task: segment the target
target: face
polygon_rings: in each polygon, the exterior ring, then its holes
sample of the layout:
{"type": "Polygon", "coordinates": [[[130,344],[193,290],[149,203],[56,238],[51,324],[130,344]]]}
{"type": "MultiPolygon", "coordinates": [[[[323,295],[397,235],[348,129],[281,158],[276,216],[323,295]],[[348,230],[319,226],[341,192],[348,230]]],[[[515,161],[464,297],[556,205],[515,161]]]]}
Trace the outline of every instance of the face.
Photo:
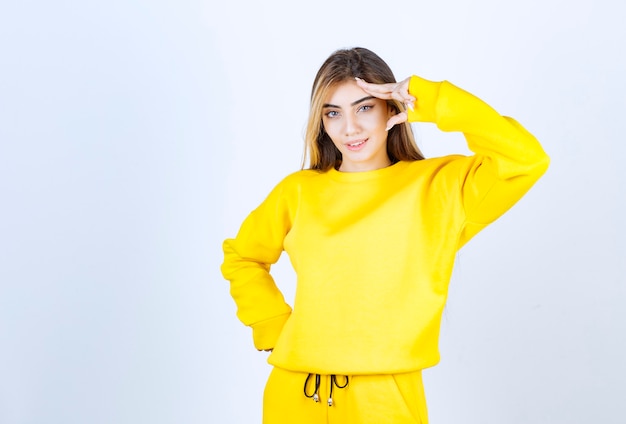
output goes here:
{"type": "Polygon", "coordinates": [[[353,81],[347,81],[339,84],[330,90],[323,106],[322,117],[324,128],[337,148],[342,153],[342,161],[339,170],[346,172],[368,171],[383,168],[389,165],[390,161],[386,151],[387,139],[386,123],[393,114],[385,100],[375,98],[364,91],[353,81]]]}

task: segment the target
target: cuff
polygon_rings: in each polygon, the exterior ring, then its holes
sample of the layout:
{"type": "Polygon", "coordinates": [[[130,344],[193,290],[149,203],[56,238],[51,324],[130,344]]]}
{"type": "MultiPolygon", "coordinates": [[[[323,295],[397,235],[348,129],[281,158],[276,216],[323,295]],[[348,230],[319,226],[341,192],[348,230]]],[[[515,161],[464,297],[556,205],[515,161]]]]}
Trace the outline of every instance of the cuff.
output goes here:
{"type": "Polygon", "coordinates": [[[430,122],[435,123],[437,118],[436,107],[439,94],[439,90],[442,83],[430,81],[417,76],[413,75],[409,82],[409,93],[416,98],[415,106],[414,110],[408,110],[408,118],[409,122],[430,122]]]}
{"type": "Polygon", "coordinates": [[[276,317],[251,325],[253,332],[253,338],[256,349],[261,350],[273,349],[286,321],[289,317],[290,313],[276,317]]]}

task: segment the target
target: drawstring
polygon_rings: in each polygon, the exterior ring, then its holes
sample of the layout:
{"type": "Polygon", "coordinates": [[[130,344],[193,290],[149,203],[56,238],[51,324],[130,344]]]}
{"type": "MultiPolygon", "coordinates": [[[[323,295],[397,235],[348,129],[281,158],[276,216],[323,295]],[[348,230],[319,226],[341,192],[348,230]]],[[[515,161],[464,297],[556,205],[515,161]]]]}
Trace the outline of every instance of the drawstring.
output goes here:
{"type": "Polygon", "coordinates": [[[319,374],[315,374],[315,389],[312,395],[307,394],[307,387],[309,379],[309,378],[313,375],[309,373],[305,381],[304,388],[304,393],[307,398],[313,398],[314,402],[319,402],[319,396],[320,378],[321,378],[319,374]]]}
{"type": "MultiPolygon", "coordinates": [[[[307,392],[307,388],[309,380],[313,374],[309,373],[305,381],[304,388],[304,395],[308,398],[312,398],[315,402],[319,402],[319,392],[321,377],[319,374],[315,374],[315,387],[314,391],[311,395],[307,392]]],[[[330,377],[331,382],[330,385],[330,392],[329,397],[327,401],[329,407],[333,405],[333,400],[332,396],[333,390],[333,385],[341,389],[342,389],[348,386],[349,381],[349,377],[345,375],[345,382],[342,386],[338,384],[336,375],[332,374],[330,377]]]]}
{"type": "Polygon", "coordinates": [[[349,381],[348,376],[345,376],[345,383],[342,387],[337,383],[336,376],[337,375],[331,375],[330,395],[329,396],[328,402],[328,406],[332,406],[333,404],[332,394],[333,390],[333,386],[335,385],[339,388],[342,389],[346,387],[347,387],[349,381]]]}

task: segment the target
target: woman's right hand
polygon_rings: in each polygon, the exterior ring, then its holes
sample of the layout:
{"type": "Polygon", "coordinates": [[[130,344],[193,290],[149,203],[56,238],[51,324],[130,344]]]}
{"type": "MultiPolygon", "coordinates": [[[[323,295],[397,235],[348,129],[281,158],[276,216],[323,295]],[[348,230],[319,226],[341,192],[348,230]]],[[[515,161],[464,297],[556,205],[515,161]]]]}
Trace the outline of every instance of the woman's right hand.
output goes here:
{"type": "MultiPolygon", "coordinates": [[[[358,86],[367,93],[377,98],[388,100],[395,100],[401,102],[409,109],[413,110],[415,104],[416,98],[408,92],[410,77],[396,83],[376,84],[367,82],[357,77],[356,80],[358,86]]],[[[390,117],[387,123],[387,130],[391,129],[394,125],[408,121],[408,114],[404,111],[390,117]]]]}

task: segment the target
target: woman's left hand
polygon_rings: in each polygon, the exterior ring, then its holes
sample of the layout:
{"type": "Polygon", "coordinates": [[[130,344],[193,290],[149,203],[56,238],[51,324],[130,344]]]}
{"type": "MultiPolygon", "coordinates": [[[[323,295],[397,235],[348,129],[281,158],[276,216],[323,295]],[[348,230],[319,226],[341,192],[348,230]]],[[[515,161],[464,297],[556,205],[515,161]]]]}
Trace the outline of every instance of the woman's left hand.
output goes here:
{"type": "MultiPolygon", "coordinates": [[[[355,78],[358,86],[367,93],[375,97],[386,100],[396,100],[404,104],[409,109],[413,110],[416,98],[410,94],[408,90],[410,77],[402,81],[396,83],[376,84],[367,82],[359,78],[355,78]]],[[[387,125],[387,130],[391,129],[394,125],[408,121],[408,117],[407,112],[403,111],[389,118],[387,125]]]]}

